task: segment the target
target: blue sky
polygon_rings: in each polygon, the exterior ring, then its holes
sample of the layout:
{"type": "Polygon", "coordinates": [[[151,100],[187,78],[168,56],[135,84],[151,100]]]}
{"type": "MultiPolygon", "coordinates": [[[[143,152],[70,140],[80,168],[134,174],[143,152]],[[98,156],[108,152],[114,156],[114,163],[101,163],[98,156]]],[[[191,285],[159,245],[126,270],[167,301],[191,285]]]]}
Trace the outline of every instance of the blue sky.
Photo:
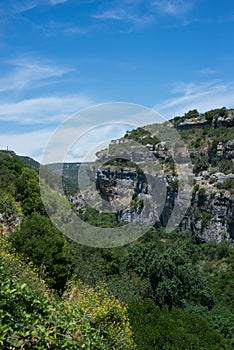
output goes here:
{"type": "MultiPolygon", "coordinates": [[[[61,123],[78,111],[96,104],[112,102],[136,103],[154,109],[167,119],[176,115],[182,115],[190,109],[196,108],[201,112],[222,106],[234,107],[234,47],[233,43],[234,25],[234,0],[121,0],[117,1],[111,0],[0,0],[0,148],[8,147],[20,154],[27,154],[39,160],[49,138],[61,123]]],[[[108,137],[118,137],[120,132],[124,132],[124,127],[108,130],[108,137]]],[[[89,150],[91,140],[85,139],[83,152],[89,150]]],[[[102,123],[100,115],[96,121],[97,125],[102,123]]]]}

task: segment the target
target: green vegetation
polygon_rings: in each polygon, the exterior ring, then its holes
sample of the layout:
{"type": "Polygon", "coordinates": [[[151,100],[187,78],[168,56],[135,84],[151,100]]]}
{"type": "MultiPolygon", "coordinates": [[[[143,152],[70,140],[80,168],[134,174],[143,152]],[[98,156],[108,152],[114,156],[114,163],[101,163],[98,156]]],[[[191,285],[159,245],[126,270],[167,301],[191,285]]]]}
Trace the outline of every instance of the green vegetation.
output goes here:
{"type": "Polygon", "coordinates": [[[205,112],[204,117],[205,115],[206,120],[211,121],[218,118],[218,116],[224,117],[225,115],[226,117],[227,111],[225,107],[218,109],[216,109],[205,112]]]}
{"type": "Polygon", "coordinates": [[[116,168],[119,169],[123,170],[125,168],[135,169],[137,173],[142,173],[142,169],[135,163],[126,159],[119,158],[115,158],[115,159],[107,161],[104,165],[104,167],[107,167],[107,169],[118,167],[116,168]]]}
{"type": "MultiPolygon", "coordinates": [[[[178,116],[174,117],[171,121],[173,124],[177,126],[179,124],[189,119],[196,118],[203,115],[200,114],[197,109],[193,109],[195,110],[191,110],[184,114],[184,116],[178,116]]],[[[208,111],[204,113],[204,116],[206,120],[211,122],[214,120],[218,120],[216,119],[220,116],[223,117],[227,116],[227,109],[224,107],[216,109],[215,109],[208,111]]]]}
{"type": "Polygon", "coordinates": [[[26,256],[37,266],[43,268],[47,282],[50,286],[58,290],[63,289],[66,283],[69,273],[69,264],[68,260],[63,253],[63,248],[66,242],[61,232],[55,228],[47,217],[43,216],[39,213],[32,213],[30,217],[26,217],[16,232],[10,236],[10,240],[13,246],[21,253],[26,256]]]}
{"type": "Polygon", "coordinates": [[[12,215],[17,214],[17,206],[15,201],[13,197],[14,196],[12,196],[8,194],[3,191],[1,191],[0,194],[0,213],[4,213],[5,218],[9,219],[12,215]]]}
{"type": "Polygon", "coordinates": [[[87,222],[89,222],[90,225],[100,227],[110,227],[108,228],[114,227],[121,226],[124,224],[116,222],[116,217],[114,213],[113,214],[111,213],[99,212],[96,210],[88,206],[82,211],[80,211],[79,216],[81,219],[87,222]]]}
{"type": "Polygon", "coordinates": [[[232,195],[234,194],[234,178],[230,179],[232,178],[226,180],[222,183],[218,183],[217,186],[218,189],[222,189],[229,190],[232,195]]]}
{"type": "Polygon", "coordinates": [[[198,139],[199,141],[200,139],[200,146],[197,147],[198,148],[200,147],[200,150],[205,149],[203,148],[207,146],[207,144],[211,144],[209,150],[214,152],[217,150],[216,147],[219,142],[226,142],[233,139],[233,127],[226,128],[222,127],[216,128],[209,127],[211,128],[200,128],[185,130],[181,130],[179,131],[181,136],[190,149],[192,150],[198,139]]]}
{"type": "MultiPolygon", "coordinates": [[[[220,126],[216,128],[210,125],[210,127],[198,127],[185,130],[181,129],[179,132],[187,147],[190,152],[191,159],[195,175],[199,175],[204,171],[212,169],[212,173],[219,172],[226,174],[230,174],[234,173],[234,166],[232,153],[231,149],[227,147],[227,141],[233,141],[234,127],[228,127],[220,126]]],[[[228,117],[228,110],[224,107],[222,108],[216,109],[200,114],[196,109],[188,111],[183,117],[178,116],[169,121],[175,126],[188,120],[195,119],[200,117],[209,121],[216,121],[218,117],[228,117]]],[[[149,131],[142,128],[138,128],[126,134],[125,137],[136,141],[144,145],[149,144],[152,146],[152,150],[155,150],[155,146],[159,141],[156,137],[151,135],[149,131]]],[[[168,153],[164,161],[159,156],[159,161],[162,165],[165,171],[174,170],[173,161],[168,153]]],[[[230,189],[232,195],[232,187],[228,181],[225,189],[230,189]]],[[[158,157],[157,151],[155,151],[156,157],[158,157]]]]}
{"type": "Polygon", "coordinates": [[[197,110],[198,109],[193,109],[195,110],[191,110],[184,114],[186,115],[184,115],[185,119],[187,119],[199,117],[200,114],[199,113],[197,110]]]}
{"type": "Polygon", "coordinates": [[[226,143],[232,139],[233,141],[234,127],[225,128],[221,127],[216,129],[212,128],[208,128],[204,129],[200,128],[188,130],[183,130],[179,131],[181,136],[185,142],[187,147],[190,151],[191,159],[194,167],[193,169],[195,174],[198,175],[203,171],[212,169],[212,173],[217,172],[222,172],[225,174],[229,174],[234,173],[234,162],[233,164],[231,153],[229,154],[226,148],[226,143]],[[218,147],[219,143],[222,146],[221,154],[218,153],[218,147]]]}
{"type": "Polygon", "coordinates": [[[130,316],[133,321],[133,328],[136,335],[136,339],[139,349],[160,350],[189,350],[187,349],[198,350],[202,349],[211,350],[215,349],[218,350],[222,349],[231,350],[232,347],[226,344],[224,337],[212,327],[210,323],[202,316],[198,314],[191,314],[182,310],[182,309],[174,307],[170,312],[167,307],[160,308],[153,303],[150,299],[146,299],[140,303],[132,303],[130,307],[130,316]],[[148,336],[142,337],[142,333],[146,334],[148,336]]]}
{"type": "MultiPolygon", "coordinates": [[[[168,233],[162,228],[152,228],[142,237],[136,241],[123,247],[104,249],[87,247],[69,240],[52,224],[41,202],[38,171],[30,168],[11,152],[0,152],[0,212],[1,216],[0,263],[0,349],[82,349],[93,350],[97,349],[196,350],[231,350],[234,346],[234,252],[233,245],[226,241],[219,243],[212,241],[199,245],[189,231],[178,230],[168,233]]],[[[197,129],[179,131],[190,150],[195,173],[198,175],[206,169],[214,173],[221,170],[227,174],[233,173],[233,163],[231,159],[221,159],[217,153],[218,142],[226,142],[233,138],[233,128],[197,129]]],[[[92,225],[105,228],[119,226],[114,214],[102,213],[88,207],[79,214],[81,218],[92,225]]],[[[201,206],[194,209],[194,220],[201,222],[202,227],[208,226],[212,216],[202,205],[210,193],[201,183],[195,185],[194,191],[201,206]]],[[[154,145],[158,141],[142,128],[127,133],[126,137],[154,145]]],[[[229,178],[222,183],[218,181],[211,182],[218,190],[233,193],[233,179],[229,178]]],[[[55,174],[45,167],[44,176],[55,190],[59,186],[55,174]]],[[[171,172],[175,171],[173,159],[169,156],[165,161],[165,167],[171,172]]],[[[223,111],[215,110],[205,114],[206,119],[210,120],[223,111]]],[[[176,178],[168,187],[175,192],[179,186],[176,178]]],[[[184,118],[195,118],[198,112],[194,110],[188,112],[184,118]]],[[[116,160],[108,166],[125,166],[126,163],[116,160]]],[[[137,207],[139,204],[136,192],[132,198],[132,205],[137,207]]],[[[134,163],[127,162],[127,165],[137,168],[134,163]]],[[[230,226],[234,227],[233,219],[229,219],[230,226]]],[[[51,211],[56,209],[56,200],[51,211]]]]}
{"type": "Polygon", "coordinates": [[[135,141],[138,141],[145,137],[150,136],[150,132],[146,130],[143,128],[140,127],[138,128],[126,133],[124,137],[127,138],[131,139],[135,141]]]}
{"type": "Polygon", "coordinates": [[[39,163],[33,159],[27,156],[16,156],[20,161],[26,165],[34,170],[39,171],[40,167],[40,163],[39,163]]]}
{"type": "Polygon", "coordinates": [[[115,297],[110,295],[104,285],[97,286],[94,290],[80,281],[70,281],[61,299],[51,290],[49,290],[33,269],[33,264],[26,264],[13,252],[9,252],[9,248],[1,239],[0,262],[0,280],[1,284],[0,297],[0,349],[75,349],[98,349],[102,350],[115,349],[135,349],[126,307],[119,302],[115,297]]]}

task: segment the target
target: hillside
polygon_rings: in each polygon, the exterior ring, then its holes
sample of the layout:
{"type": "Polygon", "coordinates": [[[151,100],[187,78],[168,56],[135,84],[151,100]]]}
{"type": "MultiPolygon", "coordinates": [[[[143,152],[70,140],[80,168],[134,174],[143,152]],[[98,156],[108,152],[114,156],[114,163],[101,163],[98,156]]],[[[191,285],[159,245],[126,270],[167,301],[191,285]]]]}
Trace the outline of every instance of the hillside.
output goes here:
{"type": "MultiPolygon", "coordinates": [[[[99,349],[186,350],[190,348],[194,350],[231,350],[234,345],[234,302],[233,195],[232,183],[233,165],[233,126],[227,125],[204,127],[198,122],[203,116],[195,116],[199,126],[178,130],[178,117],[172,120],[173,129],[181,135],[192,159],[194,175],[192,182],[190,207],[178,228],[169,232],[165,228],[178,198],[179,189],[188,161],[185,148],[176,144],[182,167],[177,167],[170,151],[176,143],[170,136],[168,146],[160,140],[165,133],[160,128],[150,125],[128,132],[119,140],[114,140],[108,149],[98,153],[99,160],[92,164],[88,164],[88,178],[93,181],[99,194],[99,201],[95,202],[96,209],[87,204],[85,198],[93,195],[89,185],[83,183],[82,194],[74,193],[77,164],[68,164],[62,172],[66,171],[65,191],[72,208],[83,221],[101,230],[119,227],[125,229],[126,224],[137,219],[137,215],[143,211],[147,215],[146,201],[150,201],[152,192],[158,195],[156,203],[162,204],[161,214],[152,218],[155,224],[139,239],[125,245],[111,248],[97,248],[80,244],[70,239],[51,223],[41,199],[38,172],[24,163],[12,152],[0,151],[0,213],[1,227],[0,250],[0,349],[99,349]],[[114,159],[108,159],[108,153],[119,155],[114,159]],[[116,206],[117,210],[112,212],[107,211],[116,206]],[[124,206],[118,210],[119,203],[124,206]]],[[[59,166],[54,164],[55,173],[44,167],[44,181],[48,180],[48,190],[53,193],[51,211],[56,211],[55,195],[59,189],[57,185],[59,166]]],[[[61,223],[69,222],[65,212],[61,212],[61,223]]],[[[220,118],[216,109],[214,118],[220,118]]],[[[183,124],[188,119],[182,116],[183,124]]]]}
{"type": "MultiPolygon", "coordinates": [[[[143,199],[150,201],[154,195],[156,199],[153,211],[145,216],[153,215],[156,227],[166,227],[175,207],[179,213],[184,211],[184,216],[174,217],[181,230],[185,230],[201,242],[206,242],[213,239],[217,241],[228,240],[234,243],[234,124],[234,111],[222,108],[199,114],[196,110],[190,111],[181,117],[176,117],[164,126],[150,125],[127,132],[120,140],[113,140],[107,149],[101,151],[97,153],[98,161],[91,166],[89,175],[92,180],[96,179],[96,186],[103,200],[96,207],[100,209],[108,203],[112,211],[116,203],[123,204],[123,198],[126,197],[126,205],[122,206],[121,211],[115,210],[118,221],[123,222],[136,220],[143,199]],[[184,183],[186,183],[183,194],[178,193],[184,183]],[[189,201],[189,205],[184,209],[184,200],[189,201]],[[157,189],[165,188],[163,194],[157,189]],[[189,175],[194,180],[186,180],[189,175]]],[[[81,195],[72,199],[78,210],[84,206],[81,195]]],[[[88,188],[81,193],[88,201],[92,199],[93,195],[88,188]]]]}

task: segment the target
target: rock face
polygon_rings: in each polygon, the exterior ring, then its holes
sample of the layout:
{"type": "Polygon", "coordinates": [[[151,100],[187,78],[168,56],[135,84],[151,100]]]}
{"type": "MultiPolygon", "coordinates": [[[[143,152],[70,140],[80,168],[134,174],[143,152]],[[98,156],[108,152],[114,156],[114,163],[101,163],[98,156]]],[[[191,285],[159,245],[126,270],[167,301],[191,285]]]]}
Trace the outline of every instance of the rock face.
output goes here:
{"type": "MultiPolygon", "coordinates": [[[[193,193],[191,200],[191,205],[182,221],[179,225],[180,229],[185,229],[189,231],[196,237],[198,241],[202,241],[206,242],[213,239],[219,242],[226,239],[234,243],[234,200],[224,193],[220,192],[206,192],[199,189],[193,193]]],[[[156,214],[155,227],[166,226],[166,225],[176,204],[178,191],[177,190],[167,189],[166,198],[161,198],[163,206],[161,213],[158,218],[156,214]]],[[[130,221],[134,220],[135,214],[134,208],[127,208],[119,212],[117,217],[119,221],[130,221]]],[[[141,183],[135,190],[138,194],[138,198],[141,199],[143,194],[147,193],[146,188],[147,187],[145,183],[141,183]]]]}
{"type": "Polygon", "coordinates": [[[214,129],[222,127],[233,127],[234,125],[234,110],[232,109],[228,110],[224,108],[223,108],[218,110],[218,109],[213,111],[213,116],[212,114],[208,112],[204,114],[195,113],[194,117],[192,113],[189,117],[184,120],[181,117],[182,121],[175,126],[179,130],[187,130],[199,128],[214,128],[214,129]]]}
{"type": "MultiPolygon", "coordinates": [[[[122,222],[134,222],[143,209],[142,202],[152,199],[152,193],[156,194],[153,200],[158,203],[154,210],[154,216],[150,218],[154,223],[154,227],[165,227],[177,202],[178,190],[169,187],[168,184],[172,179],[167,179],[166,184],[161,180],[157,181],[154,190],[149,192],[149,187],[147,181],[147,176],[143,174],[139,174],[135,171],[131,170],[111,171],[101,168],[93,170],[96,175],[95,182],[96,188],[103,200],[102,207],[99,206],[98,210],[107,209],[115,213],[117,221],[122,222]],[[125,204],[120,210],[114,208],[114,201],[119,200],[123,203],[122,199],[130,189],[131,195],[125,204]],[[161,190],[164,185],[164,191],[161,190]],[[133,197],[135,201],[131,201],[133,197]]],[[[219,242],[223,240],[228,240],[234,243],[234,199],[229,196],[225,191],[214,191],[214,188],[205,189],[203,180],[203,187],[195,186],[191,199],[191,204],[187,212],[182,221],[178,218],[178,223],[181,230],[186,230],[196,237],[198,242],[206,242],[210,240],[215,240],[219,242]]],[[[72,201],[75,205],[78,211],[86,206],[86,202],[81,195],[76,197],[72,197],[72,201]]],[[[152,211],[149,211],[149,215],[152,215],[152,211]]]]}
{"type": "Polygon", "coordinates": [[[233,139],[231,140],[226,141],[228,142],[224,142],[222,141],[217,144],[217,147],[216,154],[219,159],[234,159],[234,141],[233,139]]]}
{"type": "Polygon", "coordinates": [[[202,242],[206,242],[210,240],[215,240],[219,242],[223,240],[228,240],[234,244],[234,200],[231,198],[220,192],[216,193],[209,192],[200,194],[199,191],[194,193],[188,213],[181,223],[180,227],[185,228],[191,231],[192,235],[196,236],[198,241],[202,242]]]}
{"type": "MultiPolygon", "coordinates": [[[[222,241],[227,240],[234,243],[234,176],[233,172],[234,154],[234,141],[232,132],[234,124],[234,110],[223,109],[213,110],[201,115],[195,110],[189,112],[185,117],[176,117],[169,126],[166,142],[160,136],[161,132],[165,137],[164,126],[154,128],[153,124],[136,130],[132,133],[128,131],[122,139],[112,141],[108,149],[101,151],[97,154],[98,161],[89,172],[89,176],[93,183],[96,190],[99,194],[99,201],[94,195],[91,189],[86,191],[86,197],[97,203],[96,210],[109,210],[116,215],[117,222],[137,222],[139,216],[144,210],[156,227],[166,227],[173,216],[173,223],[179,225],[180,230],[186,230],[196,237],[198,242],[206,242],[210,240],[222,241]],[[175,130],[184,130],[209,128],[209,148],[204,141],[201,148],[194,148],[197,140],[193,138],[198,130],[192,130],[187,138],[188,143],[184,149],[178,139],[173,140],[174,135],[170,132],[170,128],[175,130]],[[186,165],[188,161],[187,145],[194,163],[194,184],[190,187],[194,190],[186,195],[186,188],[182,195],[180,194],[183,178],[187,173],[186,165]],[[180,179],[174,162],[175,156],[183,175],[180,179]],[[182,216],[184,203],[189,197],[189,202],[182,216]],[[118,159],[117,163],[110,163],[111,159],[118,159]],[[126,160],[131,163],[136,163],[128,166],[126,160]],[[122,163],[118,164],[119,159],[122,163]]],[[[81,196],[71,198],[78,211],[86,206],[85,199],[81,196]]],[[[198,133],[200,137],[199,144],[203,143],[200,135],[207,135],[207,129],[204,134],[198,133]]]]}

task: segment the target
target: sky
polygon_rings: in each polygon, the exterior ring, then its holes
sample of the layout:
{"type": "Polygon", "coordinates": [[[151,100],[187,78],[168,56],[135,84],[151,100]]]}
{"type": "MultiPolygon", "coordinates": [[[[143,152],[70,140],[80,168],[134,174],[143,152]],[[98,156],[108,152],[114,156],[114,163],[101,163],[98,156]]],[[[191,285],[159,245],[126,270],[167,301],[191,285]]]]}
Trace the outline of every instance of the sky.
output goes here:
{"type": "MultiPolygon", "coordinates": [[[[233,43],[234,25],[234,0],[101,0],[0,0],[0,149],[12,149],[18,154],[30,156],[40,161],[48,141],[65,120],[76,114],[79,121],[79,111],[97,105],[115,102],[120,102],[141,105],[154,110],[166,119],[183,114],[189,110],[195,108],[202,112],[215,108],[234,108],[234,47],[233,43]]],[[[126,125],[115,127],[111,125],[100,128],[103,123],[102,116],[98,114],[93,125],[98,127],[89,136],[83,137],[83,144],[73,157],[66,159],[73,161],[82,160],[86,153],[97,144],[122,135],[131,121],[126,118],[126,125]]],[[[81,129],[78,134],[85,131],[85,122],[83,119],[81,129]]],[[[142,117],[142,126],[148,121],[142,117]]]]}

